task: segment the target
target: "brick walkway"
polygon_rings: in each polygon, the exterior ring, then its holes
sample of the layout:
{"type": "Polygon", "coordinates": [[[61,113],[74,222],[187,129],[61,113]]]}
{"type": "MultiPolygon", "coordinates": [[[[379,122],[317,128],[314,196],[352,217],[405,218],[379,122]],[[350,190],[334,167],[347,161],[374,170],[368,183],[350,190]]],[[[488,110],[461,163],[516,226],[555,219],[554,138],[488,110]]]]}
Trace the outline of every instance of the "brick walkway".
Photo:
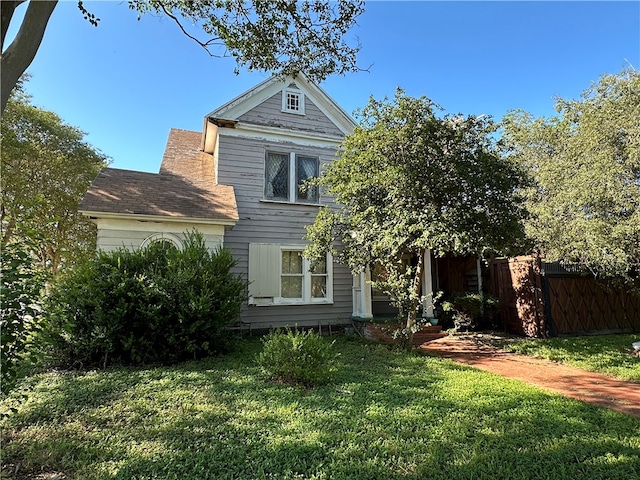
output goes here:
{"type": "Polygon", "coordinates": [[[516,379],[569,397],[588,402],[640,418],[640,384],[617,380],[610,377],[545,360],[508,352],[465,338],[453,335],[422,344],[419,349],[428,354],[435,355],[503,376],[516,379]]]}

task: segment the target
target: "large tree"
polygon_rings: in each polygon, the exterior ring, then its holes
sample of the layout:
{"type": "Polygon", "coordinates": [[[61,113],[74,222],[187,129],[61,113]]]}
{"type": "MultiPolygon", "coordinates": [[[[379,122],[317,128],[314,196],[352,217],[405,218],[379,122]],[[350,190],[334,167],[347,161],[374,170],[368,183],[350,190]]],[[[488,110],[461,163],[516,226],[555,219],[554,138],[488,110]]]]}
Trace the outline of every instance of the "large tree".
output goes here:
{"type": "Polygon", "coordinates": [[[528,208],[531,213],[525,229],[545,258],[552,261],[577,262],[600,277],[612,277],[630,280],[638,273],[640,258],[640,73],[630,69],[614,75],[604,75],[576,100],[558,99],[556,104],[557,116],[536,118],[522,111],[510,112],[504,119],[504,139],[509,157],[527,167],[535,179],[535,184],[526,191],[528,208]]]}
{"type": "Polygon", "coordinates": [[[33,250],[43,268],[54,274],[62,264],[71,262],[95,250],[95,227],[78,213],[78,203],[101,168],[107,164],[107,158],[84,141],[84,133],[78,129],[65,123],[54,113],[37,108],[30,103],[29,98],[19,86],[14,92],[2,117],[1,134],[0,220],[2,238],[0,246],[34,235],[39,239],[33,250]]]}
{"type": "MultiPolygon", "coordinates": [[[[236,0],[129,0],[129,7],[140,14],[153,13],[167,16],[174,21],[183,32],[203,47],[213,56],[233,56],[238,64],[251,70],[274,71],[288,76],[301,72],[319,82],[331,74],[358,70],[355,58],[359,46],[352,47],[343,39],[363,10],[363,0],[312,0],[292,1],[236,0]],[[200,39],[191,33],[190,24],[200,26],[207,39],[200,39]]],[[[57,1],[30,0],[16,38],[5,48],[6,35],[16,8],[26,0],[4,0],[0,3],[2,55],[0,64],[1,76],[1,104],[3,112],[12,89],[33,60],[41,43],[46,27],[57,1]]],[[[96,26],[99,20],[79,0],[78,7],[86,19],[96,26]]]]}
{"type": "Polygon", "coordinates": [[[505,251],[518,246],[523,237],[522,219],[524,212],[516,192],[523,184],[521,173],[516,165],[499,157],[493,137],[494,125],[489,117],[453,115],[437,116],[441,109],[427,98],[411,98],[398,89],[393,102],[371,99],[360,115],[360,125],[344,140],[342,152],[337,160],[329,164],[317,180],[336,200],[337,208],[326,208],[320,211],[314,223],[307,229],[307,239],[311,241],[305,255],[317,260],[339,240],[343,249],[333,252],[356,273],[366,266],[381,265],[387,274],[374,285],[386,292],[402,313],[405,333],[411,336],[420,304],[424,255],[430,249],[437,257],[447,253],[479,255],[505,251]],[[416,262],[406,262],[407,254],[412,255],[416,262]]]}

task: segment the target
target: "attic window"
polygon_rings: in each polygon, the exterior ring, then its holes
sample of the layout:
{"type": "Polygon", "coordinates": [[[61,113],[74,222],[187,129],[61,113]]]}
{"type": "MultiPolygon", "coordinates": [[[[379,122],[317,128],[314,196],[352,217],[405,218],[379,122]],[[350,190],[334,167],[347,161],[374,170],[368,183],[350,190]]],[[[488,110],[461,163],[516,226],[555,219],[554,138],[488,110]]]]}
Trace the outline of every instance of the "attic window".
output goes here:
{"type": "Polygon", "coordinates": [[[282,111],[288,113],[292,113],[301,115],[305,115],[304,100],[304,95],[300,90],[289,88],[285,88],[282,93],[282,111]]]}

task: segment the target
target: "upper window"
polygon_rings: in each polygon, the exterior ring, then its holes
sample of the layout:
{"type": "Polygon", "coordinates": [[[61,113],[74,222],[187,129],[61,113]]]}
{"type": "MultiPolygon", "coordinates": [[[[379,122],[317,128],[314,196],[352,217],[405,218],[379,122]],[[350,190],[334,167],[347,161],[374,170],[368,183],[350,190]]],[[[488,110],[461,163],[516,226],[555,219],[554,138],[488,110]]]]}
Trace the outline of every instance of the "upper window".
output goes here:
{"type": "Polygon", "coordinates": [[[306,187],[305,182],[319,175],[319,159],[315,157],[300,155],[289,153],[267,152],[265,163],[265,199],[293,202],[319,204],[319,195],[318,186],[306,187]]]}
{"type": "Polygon", "coordinates": [[[291,88],[287,88],[282,91],[282,111],[288,113],[292,113],[301,115],[305,115],[305,109],[304,94],[300,91],[296,89],[291,88]]]}

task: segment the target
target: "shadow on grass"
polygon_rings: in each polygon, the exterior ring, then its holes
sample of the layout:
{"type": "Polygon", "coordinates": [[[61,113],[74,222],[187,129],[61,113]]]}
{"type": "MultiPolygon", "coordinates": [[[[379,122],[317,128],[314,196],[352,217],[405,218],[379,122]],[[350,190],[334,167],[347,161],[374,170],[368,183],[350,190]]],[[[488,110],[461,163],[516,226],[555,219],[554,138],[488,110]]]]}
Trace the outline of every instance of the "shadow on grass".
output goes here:
{"type": "Polygon", "coordinates": [[[640,420],[558,396],[444,360],[393,350],[383,345],[341,339],[336,343],[342,365],[332,384],[309,390],[264,382],[254,361],[260,342],[250,341],[233,355],[161,369],[123,370],[43,378],[32,398],[7,425],[12,440],[6,447],[12,457],[33,468],[66,472],[71,478],[255,479],[266,478],[364,479],[593,478],[624,479],[640,477],[640,420]]]}

